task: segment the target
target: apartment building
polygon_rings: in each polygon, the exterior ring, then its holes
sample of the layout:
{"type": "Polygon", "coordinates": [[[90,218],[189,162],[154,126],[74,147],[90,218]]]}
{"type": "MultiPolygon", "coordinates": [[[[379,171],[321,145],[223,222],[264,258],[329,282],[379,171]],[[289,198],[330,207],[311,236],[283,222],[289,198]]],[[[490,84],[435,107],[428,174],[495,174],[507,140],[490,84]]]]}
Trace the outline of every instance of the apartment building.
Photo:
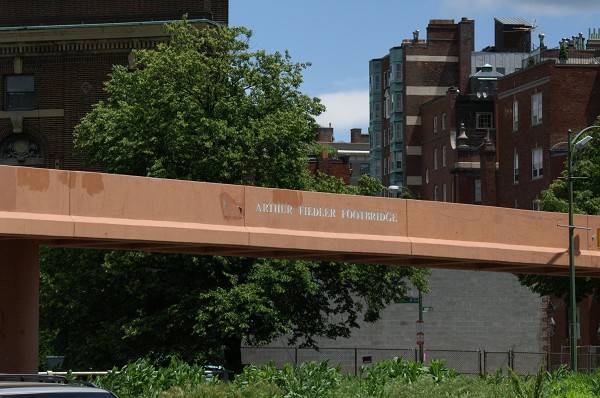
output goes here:
{"type": "Polygon", "coordinates": [[[474,21],[464,18],[456,24],[453,20],[431,20],[428,26],[426,39],[422,39],[418,30],[414,30],[412,39],[403,40],[401,46],[392,48],[386,56],[369,61],[370,113],[370,121],[372,176],[381,179],[384,185],[396,185],[406,187],[416,196],[421,197],[425,171],[422,166],[423,151],[421,106],[426,103],[444,95],[450,87],[465,90],[470,73],[471,53],[474,49],[474,21]]]}

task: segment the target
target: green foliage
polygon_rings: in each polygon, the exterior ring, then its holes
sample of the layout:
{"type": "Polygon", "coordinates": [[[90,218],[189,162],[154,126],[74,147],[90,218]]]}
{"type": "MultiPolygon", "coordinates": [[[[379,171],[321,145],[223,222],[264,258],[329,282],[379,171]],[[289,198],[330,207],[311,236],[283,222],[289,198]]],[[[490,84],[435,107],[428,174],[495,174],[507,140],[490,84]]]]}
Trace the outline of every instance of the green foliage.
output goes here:
{"type": "Polygon", "coordinates": [[[217,282],[216,278],[223,263],[216,258],[175,255],[154,255],[143,252],[110,252],[95,250],[45,249],[41,251],[41,272],[40,329],[51,333],[42,333],[42,345],[52,347],[53,355],[65,355],[65,367],[77,370],[106,369],[127,364],[144,355],[159,363],[168,362],[171,355],[177,355],[189,362],[207,362],[222,361],[222,350],[218,345],[214,351],[214,340],[192,338],[199,306],[204,305],[198,298],[201,292],[205,291],[217,282]]]}
{"type": "Polygon", "coordinates": [[[424,379],[432,380],[435,383],[441,383],[449,379],[458,377],[453,369],[448,369],[444,366],[445,360],[431,360],[429,367],[417,362],[407,362],[402,358],[396,357],[389,360],[385,360],[374,364],[370,367],[361,367],[359,376],[360,384],[361,396],[386,397],[386,392],[388,388],[388,384],[394,380],[399,381],[404,385],[410,385],[424,379]]]}
{"type": "Polygon", "coordinates": [[[475,377],[467,376],[458,376],[446,380],[440,383],[436,383],[430,378],[422,378],[411,384],[405,385],[395,382],[391,382],[386,385],[384,397],[388,398],[435,398],[446,397],[493,398],[514,398],[514,394],[509,384],[505,381],[499,384],[489,384],[475,377]]]}
{"type": "Polygon", "coordinates": [[[285,365],[278,370],[273,363],[261,366],[248,366],[232,382],[206,381],[201,368],[175,359],[163,367],[156,367],[147,359],[135,361],[119,370],[115,369],[93,381],[100,386],[114,392],[121,398],[198,398],[202,397],[229,398],[319,397],[402,398],[474,397],[485,398],[597,398],[600,381],[600,373],[589,374],[573,373],[563,368],[550,372],[539,371],[536,375],[517,376],[511,369],[507,378],[500,374],[481,378],[456,374],[454,370],[445,368],[443,360],[439,360],[427,367],[415,362],[406,362],[399,357],[373,364],[371,368],[363,367],[357,377],[342,374],[338,366],[330,366],[328,361],[306,363],[299,366],[285,365]]]}
{"type": "Polygon", "coordinates": [[[110,98],[96,105],[75,130],[75,143],[88,162],[99,165],[109,172],[167,178],[302,189],[309,177],[306,164],[314,139],[316,124],[314,117],[324,110],[319,99],[308,97],[299,90],[302,79],[301,71],[310,64],[293,63],[289,54],[252,51],[250,44],[251,32],[245,28],[216,26],[199,30],[185,20],[165,26],[171,38],[169,43],[161,44],[154,50],[135,51],[136,60],[133,67],[115,66],[105,88],[110,98]]]}
{"type": "Polygon", "coordinates": [[[444,366],[446,360],[442,359],[435,359],[430,362],[430,364],[428,368],[428,372],[434,381],[434,382],[439,383],[447,379],[456,377],[457,375],[453,369],[449,369],[444,366]]]}
{"type": "Polygon", "coordinates": [[[316,398],[325,397],[329,397],[334,390],[340,386],[343,377],[338,366],[334,367],[330,367],[328,361],[326,360],[319,363],[313,362],[307,362],[297,366],[286,364],[281,370],[277,370],[272,363],[260,367],[254,366],[246,366],[242,374],[236,377],[235,383],[242,388],[246,388],[260,381],[271,383],[277,385],[285,397],[312,397],[316,398]]]}
{"type": "Polygon", "coordinates": [[[96,384],[115,393],[118,397],[133,397],[144,396],[149,398],[153,398],[157,396],[159,392],[155,382],[158,374],[157,369],[147,360],[139,360],[118,370],[114,368],[105,376],[96,380],[96,384]]]}
{"type": "MultiPolygon", "coordinates": [[[[580,150],[573,149],[573,177],[586,177],[573,179],[573,210],[575,214],[581,214],[600,215],[600,127],[596,129],[591,129],[585,132],[595,138],[589,144],[580,150]]],[[[551,295],[568,297],[569,287],[569,279],[565,277],[558,277],[538,275],[521,275],[517,275],[521,284],[527,286],[533,291],[543,296],[551,295]]],[[[542,193],[541,206],[544,211],[568,213],[569,194],[566,166],[561,178],[556,180],[542,193]]],[[[600,278],[576,278],[577,293],[577,301],[592,295],[596,301],[600,301],[600,278]]],[[[600,126],[600,116],[593,124],[600,126]]]]}
{"type": "Polygon", "coordinates": [[[588,398],[600,396],[600,374],[597,369],[596,372],[590,375],[586,375],[581,373],[574,373],[570,371],[564,366],[551,373],[548,373],[546,379],[548,380],[549,388],[548,396],[551,398],[567,397],[572,398],[588,398]]]}
{"type": "Polygon", "coordinates": [[[568,60],[568,53],[567,48],[565,44],[561,42],[560,44],[559,57],[560,60],[564,60],[564,61],[568,60]]]}
{"type": "Polygon", "coordinates": [[[197,365],[191,365],[173,357],[166,367],[157,367],[148,359],[140,359],[119,369],[114,368],[105,375],[97,377],[94,383],[101,387],[111,391],[121,398],[132,397],[155,398],[165,391],[172,390],[185,394],[203,388],[214,387],[223,383],[218,375],[207,381],[203,368],[197,365]]]}
{"type": "Polygon", "coordinates": [[[502,368],[499,368],[494,374],[490,375],[491,374],[486,374],[481,377],[482,380],[489,384],[496,385],[501,384],[505,379],[502,368]]]}
{"type": "Polygon", "coordinates": [[[359,178],[359,182],[358,182],[356,194],[367,196],[379,195],[384,187],[381,183],[380,180],[372,178],[365,174],[359,178]]]}
{"type": "Polygon", "coordinates": [[[370,367],[363,366],[360,370],[361,390],[365,396],[383,397],[386,384],[391,380],[398,379],[407,384],[413,383],[421,377],[427,372],[425,367],[416,362],[407,362],[402,358],[396,357],[389,360],[385,360],[374,364],[370,367]]]}

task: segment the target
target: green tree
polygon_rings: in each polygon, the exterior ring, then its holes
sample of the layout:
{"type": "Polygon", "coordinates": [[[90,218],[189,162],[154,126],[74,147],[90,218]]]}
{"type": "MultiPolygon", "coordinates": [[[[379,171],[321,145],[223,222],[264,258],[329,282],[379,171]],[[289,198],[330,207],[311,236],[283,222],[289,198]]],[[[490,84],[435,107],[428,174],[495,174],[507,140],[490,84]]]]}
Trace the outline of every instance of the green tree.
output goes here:
{"type": "MultiPolygon", "coordinates": [[[[84,250],[48,249],[42,254],[42,331],[44,352],[66,355],[71,367],[107,368],[148,355],[159,360],[175,355],[190,361],[223,361],[229,369],[241,370],[240,342],[263,344],[285,334],[290,342],[315,347],[317,337],[348,336],[362,314],[367,321],[377,321],[381,309],[394,300],[405,296],[410,282],[425,289],[427,271],[415,268],[318,262],[84,250]]],[[[323,148],[315,144],[315,117],[324,109],[319,100],[305,95],[299,89],[305,64],[292,63],[289,55],[250,50],[250,32],[243,28],[213,27],[199,31],[184,20],[166,27],[172,40],[151,51],[136,51],[136,63],[130,68],[116,65],[106,85],[108,99],[96,105],[75,130],[75,144],[88,161],[110,172],[145,176],[370,195],[381,190],[381,184],[366,176],[358,188],[348,187],[337,178],[308,172],[308,155],[323,148]]]]}
{"type": "MultiPolygon", "coordinates": [[[[575,214],[581,214],[600,215],[600,145],[598,141],[600,137],[600,128],[588,131],[595,138],[592,142],[581,150],[576,150],[573,157],[573,176],[586,178],[573,178],[573,210],[575,214]]],[[[521,283],[540,295],[554,295],[558,297],[568,297],[569,288],[569,278],[538,275],[517,275],[521,283]]],[[[556,180],[542,193],[541,206],[544,211],[561,212],[567,213],[569,194],[566,167],[562,174],[562,178],[556,180]]],[[[578,277],[576,281],[576,297],[578,301],[591,295],[600,303],[600,279],[596,278],[578,277]]],[[[600,126],[600,116],[593,124],[600,126]]]]}
{"type": "Polygon", "coordinates": [[[96,105],[75,130],[75,144],[89,163],[101,165],[108,172],[167,178],[300,189],[305,186],[308,172],[304,166],[313,141],[316,124],[313,118],[324,110],[319,99],[309,97],[298,90],[302,80],[301,71],[309,65],[292,63],[289,54],[249,51],[250,32],[243,28],[212,27],[201,31],[184,21],[165,26],[172,39],[168,44],[160,44],[155,51],[136,51],[136,64],[131,68],[115,66],[105,88],[110,97],[96,105]]]}

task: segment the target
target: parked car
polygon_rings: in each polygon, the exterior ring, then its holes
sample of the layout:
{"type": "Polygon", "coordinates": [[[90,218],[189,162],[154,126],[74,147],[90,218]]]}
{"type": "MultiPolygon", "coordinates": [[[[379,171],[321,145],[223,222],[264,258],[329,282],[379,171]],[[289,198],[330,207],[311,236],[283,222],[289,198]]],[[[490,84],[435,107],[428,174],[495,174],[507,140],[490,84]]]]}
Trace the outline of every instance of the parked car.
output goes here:
{"type": "Polygon", "coordinates": [[[66,377],[53,375],[23,374],[4,374],[0,373],[0,397],[38,398],[116,398],[115,394],[97,387],[92,383],[67,379],[66,377]]]}

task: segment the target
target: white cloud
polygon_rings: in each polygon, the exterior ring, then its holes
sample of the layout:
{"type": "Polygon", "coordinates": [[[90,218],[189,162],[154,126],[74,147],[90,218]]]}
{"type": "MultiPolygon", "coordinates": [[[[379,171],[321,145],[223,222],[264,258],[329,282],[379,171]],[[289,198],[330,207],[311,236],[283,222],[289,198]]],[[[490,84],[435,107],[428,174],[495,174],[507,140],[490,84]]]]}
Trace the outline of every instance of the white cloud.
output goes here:
{"type": "MultiPolygon", "coordinates": [[[[530,0],[525,2],[522,0],[505,0],[501,2],[488,2],[477,0],[443,0],[442,5],[443,9],[458,12],[466,12],[473,14],[507,12],[512,12],[519,16],[524,13],[541,16],[568,16],[579,15],[586,12],[592,12],[600,10],[600,2],[597,0],[572,0],[568,2],[561,0],[530,0]]],[[[498,17],[509,17],[514,15],[494,15],[498,17]]]]}
{"type": "Polygon", "coordinates": [[[334,128],[334,136],[336,141],[350,141],[350,128],[362,128],[363,132],[367,132],[369,121],[369,115],[368,90],[354,90],[347,91],[328,93],[317,95],[326,107],[326,111],[315,119],[322,126],[326,127],[330,125],[334,128]]]}

